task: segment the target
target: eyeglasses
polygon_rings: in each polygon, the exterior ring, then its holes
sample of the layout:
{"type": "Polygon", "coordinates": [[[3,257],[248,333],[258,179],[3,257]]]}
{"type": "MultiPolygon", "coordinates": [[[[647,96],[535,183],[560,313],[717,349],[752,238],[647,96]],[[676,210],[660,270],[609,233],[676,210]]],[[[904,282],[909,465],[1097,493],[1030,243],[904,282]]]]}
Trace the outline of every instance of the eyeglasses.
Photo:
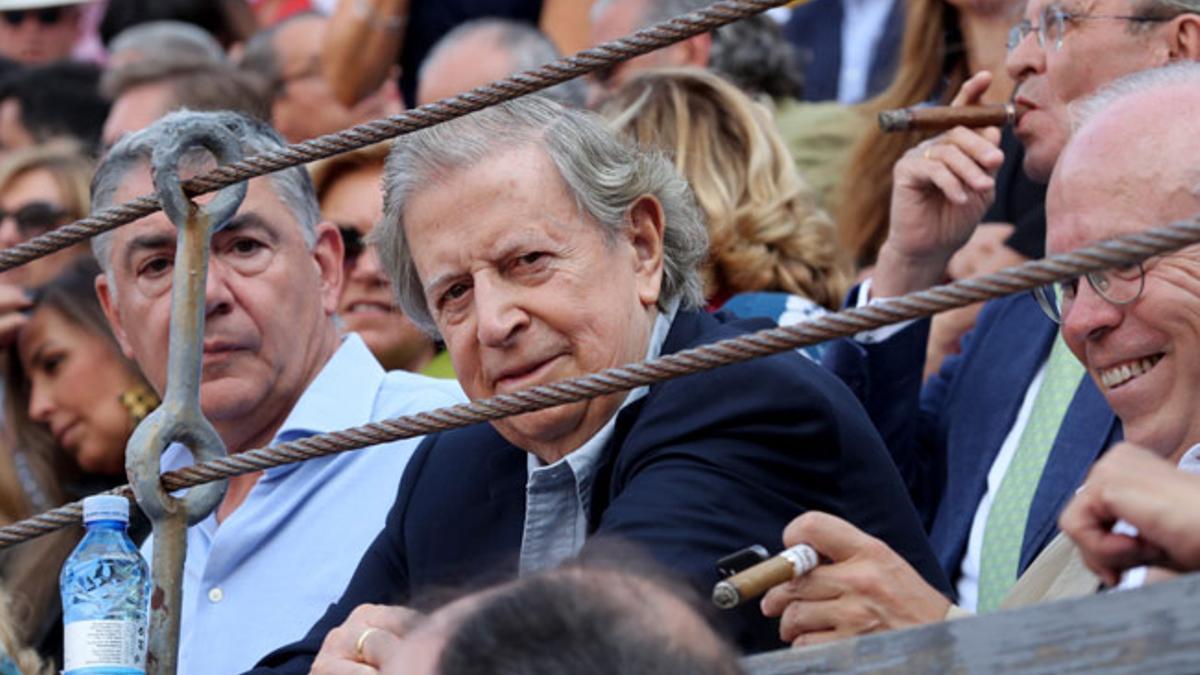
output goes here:
{"type": "Polygon", "coordinates": [[[338,229],[342,239],[344,248],[344,264],[348,266],[353,265],[362,254],[367,247],[367,243],[359,230],[351,225],[339,224],[338,229]]]}
{"type": "MultiPolygon", "coordinates": [[[[1084,276],[1096,294],[1111,305],[1120,306],[1131,304],[1139,298],[1145,286],[1145,270],[1142,262],[1130,266],[1088,273],[1084,276]]],[[[1033,290],[1033,294],[1040,307],[1052,321],[1059,324],[1070,310],[1076,298],[1079,279],[1074,278],[1056,284],[1043,286],[1033,290]]]]}
{"type": "Polygon", "coordinates": [[[1056,51],[1061,49],[1066,27],[1069,22],[1088,20],[1116,20],[1148,23],[1165,22],[1175,18],[1171,16],[1125,15],[1112,15],[1077,13],[1069,11],[1057,4],[1052,4],[1043,9],[1039,17],[1040,24],[1035,25],[1026,19],[1011,28],[1007,40],[1007,47],[1009,51],[1016,49],[1030,33],[1036,33],[1039,47],[1044,49],[1048,43],[1053,44],[1056,51]]]}
{"type": "Polygon", "coordinates": [[[68,213],[59,206],[43,201],[37,201],[28,203],[13,211],[6,211],[0,207],[0,224],[11,217],[14,221],[22,238],[27,239],[44,233],[68,220],[68,213]]]}
{"type": "Polygon", "coordinates": [[[34,18],[40,24],[44,26],[54,25],[60,21],[65,13],[65,8],[61,7],[48,7],[35,10],[10,10],[2,12],[3,18],[6,23],[14,27],[20,26],[28,18],[34,18]]]}

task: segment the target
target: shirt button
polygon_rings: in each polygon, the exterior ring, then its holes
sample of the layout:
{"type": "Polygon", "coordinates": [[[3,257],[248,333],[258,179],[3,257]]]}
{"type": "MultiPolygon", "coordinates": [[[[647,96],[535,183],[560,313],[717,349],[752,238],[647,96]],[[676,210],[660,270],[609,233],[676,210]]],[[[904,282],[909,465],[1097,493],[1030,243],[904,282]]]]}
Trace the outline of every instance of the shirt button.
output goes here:
{"type": "Polygon", "coordinates": [[[209,591],[208,596],[209,600],[213,603],[219,603],[223,598],[223,592],[221,588],[217,587],[214,587],[209,591]]]}

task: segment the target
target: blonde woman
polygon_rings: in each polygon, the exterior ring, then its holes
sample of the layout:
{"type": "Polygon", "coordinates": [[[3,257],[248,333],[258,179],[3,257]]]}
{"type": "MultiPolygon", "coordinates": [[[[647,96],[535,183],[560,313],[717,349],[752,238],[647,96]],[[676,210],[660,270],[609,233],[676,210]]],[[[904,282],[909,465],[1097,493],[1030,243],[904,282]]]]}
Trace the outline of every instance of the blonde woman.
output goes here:
{"type": "Polygon", "coordinates": [[[660,149],[673,158],[677,168],[687,178],[708,221],[710,252],[705,271],[706,292],[712,309],[725,308],[743,316],[765,316],[786,325],[839,306],[850,282],[849,262],[838,250],[832,218],[820,209],[811,190],[798,172],[767,110],[720,77],[702,69],[664,69],[643,71],[620,88],[600,112],[610,119],[611,126],[643,146],[660,149]]]}

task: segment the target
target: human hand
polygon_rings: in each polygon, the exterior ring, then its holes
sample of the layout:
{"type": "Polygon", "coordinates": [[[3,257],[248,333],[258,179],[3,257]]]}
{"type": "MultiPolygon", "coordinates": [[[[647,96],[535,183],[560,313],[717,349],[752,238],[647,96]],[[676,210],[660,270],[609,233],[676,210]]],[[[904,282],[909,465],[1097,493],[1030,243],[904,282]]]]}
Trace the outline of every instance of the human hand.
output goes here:
{"type": "Polygon", "coordinates": [[[390,671],[387,667],[388,657],[397,650],[397,646],[419,613],[409,608],[366,604],[354,609],[344,623],[328,633],[310,671],[315,675],[371,675],[390,671]]]}
{"type": "Polygon", "coordinates": [[[940,621],[944,619],[950,606],[949,600],[931,586],[905,561],[885,544],[838,517],[820,512],[808,512],[793,520],[784,531],[784,545],[788,547],[804,542],[813,547],[830,564],[822,564],[804,576],[776,586],[765,595],[761,603],[762,612],[769,617],[780,617],[780,637],[796,646],[820,643],[863,634],[940,621]]]}
{"type": "Polygon", "coordinates": [[[0,348],[8,348],[15,344],[17,335],[28,319],[23,310],[27,309],[33,304],[24,290],[19,286],[11,284],[0,283],[0,348]]]}
{"type": "Polygon", "coordinates": [[[1178,571],[1200,570],[1200,527],[1193,516],[1200,508],[1200,477],[1186,474],[1158,455],[1129,443],[1121,443],[1107,452],[1094,466],[1085,483],[1060,516],[1060,529],[1075,542],[1086,565],[1108,585],[1115,585],[1124,571],[1144,565],[1157,565],[1178,571]],[[1111,528],[1119,520],[1124,520],[1138,529],[1138,537],[1114,533],[1111,528]]]}
{"type": "MultiPolygon", "coordinates": [[[[995,196],[995,176],[1005,159],[999,148],[1001,134],[999,128],[971,129],[960,126],[923,142],[906,152],[894,166],[888,237],[880,250],[871,289],[876,297],[888,297],[926,288],[938,282],[943,276],[951,256],[966,243],[995,196]]],[[[958,106],[979,104],[992,81],[991,73],[983,70],[966,81],[950,105],[958,106]]]]}

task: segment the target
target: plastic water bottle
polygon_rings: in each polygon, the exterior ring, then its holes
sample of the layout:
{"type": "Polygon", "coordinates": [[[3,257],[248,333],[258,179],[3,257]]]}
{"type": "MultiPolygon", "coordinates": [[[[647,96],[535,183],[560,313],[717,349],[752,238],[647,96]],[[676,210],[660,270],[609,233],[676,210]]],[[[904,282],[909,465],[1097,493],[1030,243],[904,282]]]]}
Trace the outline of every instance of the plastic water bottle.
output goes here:
{"type": "Polygon", "coordinates": [[[127,534],[129,503],[124,497],[101,495],[86,498],[83,503],[85,536],[65,562],[59,579],[64,613],[64,675],[127,675],[144,674],[149,618],[150,575],[148,566],[127,534]]]}

